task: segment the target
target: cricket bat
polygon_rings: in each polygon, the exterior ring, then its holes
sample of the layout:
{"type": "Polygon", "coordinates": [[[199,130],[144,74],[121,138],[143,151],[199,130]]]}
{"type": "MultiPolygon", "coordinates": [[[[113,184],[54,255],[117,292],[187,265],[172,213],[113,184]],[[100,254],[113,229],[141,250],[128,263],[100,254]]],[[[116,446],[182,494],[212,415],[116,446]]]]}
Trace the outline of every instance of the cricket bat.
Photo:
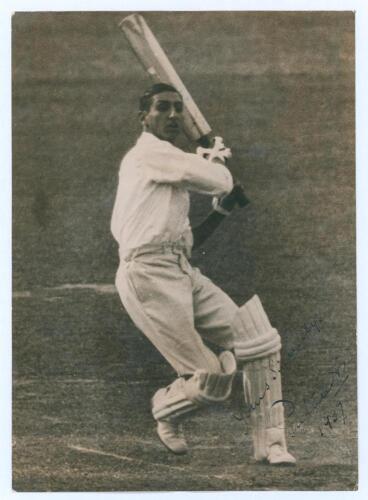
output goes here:
{"type": "MultiPolygon", "coordinates": [[[[209,146],[211,142],[212,129],[201,112],[171,63],[158,41],[150,29],[145,20],[140,14],[133,14],[124,18],[119,24],[126,37],[137,57],[153,81],[157,83],[160,82],[169,84],[175,87],[181,95],[183,100],[183,127],[187,137],[205,147],[209,146]]],[[[237,202],[241,207],[247,205],[249,201],[240,185],[236,185],[235,191],[237,202]]]]}

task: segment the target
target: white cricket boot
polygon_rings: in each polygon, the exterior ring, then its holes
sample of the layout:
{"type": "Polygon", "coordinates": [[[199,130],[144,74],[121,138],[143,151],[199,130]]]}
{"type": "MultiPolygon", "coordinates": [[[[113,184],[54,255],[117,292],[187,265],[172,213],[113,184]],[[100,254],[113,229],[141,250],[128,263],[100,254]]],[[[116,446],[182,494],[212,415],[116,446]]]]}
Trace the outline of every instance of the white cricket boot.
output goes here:
{"type": "Polygon", "coordinates": [[[268,440],[267,451],[267,460],[269,464],[274,465],[292,465],[296,463],[296,459],[288,452],[286,443],[284,430],[275,428],[276,429],[266,429],[266,444],[268,440]]]}
{"type": "Polygon", "coordinates": [[[267,458],[270,465],[293,465],[296,463],[296,459],[286,450],[278,445],[273,445],[270,449],[269,451],[268,458],[267,458]]]}
{"type": "Polygon", "coordinates": [[[180,424],[163,420],[157,420],[157,432],[160,439],[165,446],[172,452],[176,454],[184,454],[188,452],[188,447],[185,439],[182,433],[182,430],[180,424]]]}

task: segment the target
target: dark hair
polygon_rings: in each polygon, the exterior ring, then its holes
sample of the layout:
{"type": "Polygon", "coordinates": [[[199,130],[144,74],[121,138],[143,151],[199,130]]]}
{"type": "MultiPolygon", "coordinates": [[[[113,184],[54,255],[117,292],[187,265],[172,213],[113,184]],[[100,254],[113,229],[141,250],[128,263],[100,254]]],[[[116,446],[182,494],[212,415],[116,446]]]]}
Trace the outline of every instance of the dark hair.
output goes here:
{"type": "Polygon", "coordinates": [[[164,92],[174,92],[180,95],[176,88],[171,85],[164,83],[156,83],[146,90],[140,98],[139,101],[139,111],[149,111],[150,107],[152,103],[152,97],[157,94],[164,92]]]}

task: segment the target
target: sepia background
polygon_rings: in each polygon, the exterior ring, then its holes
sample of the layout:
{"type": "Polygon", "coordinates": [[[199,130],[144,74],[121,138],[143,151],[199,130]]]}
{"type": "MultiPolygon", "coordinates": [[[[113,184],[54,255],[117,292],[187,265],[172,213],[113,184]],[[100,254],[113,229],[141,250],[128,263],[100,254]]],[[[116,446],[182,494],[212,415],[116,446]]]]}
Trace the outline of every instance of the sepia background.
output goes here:
{"type": "MultiPolygon", "coordinates": [[[[193,262],[240,305],[257,292],[283,340],[282,367],[289,448],[298,460],[296,468],[272,468],[252,462],[248,417],[240,408],[240,389],[235,387],[233,398],[222,406],[197,414],[184,424],[191,450],[187,457],[171,456],[158,441],[150,411],[150,398],[156,389],[174,380],[174,372],[130,321],[113,286],[118,260],[117,248],[109,229],[120,159],[141,132],[137,117],[137,98],[150,83],[117,25],[126,12],[82,13],[16,13],[12,19],[13,63],[13,488],[20,491],[298,490],[337,490],[357,488],[356,385],[354,42],[354,14],[349,12],[291,12],[145,13],[145,17],[216,133],[232,148],[251,206],[236,210],[211,239],[193,255],[193,262]]],[[[210,211],[210,200],[195,195],[191,212],[194,226],[210,211]]],[[[181,146],[193,148],[182,137],[181,146]]]]}

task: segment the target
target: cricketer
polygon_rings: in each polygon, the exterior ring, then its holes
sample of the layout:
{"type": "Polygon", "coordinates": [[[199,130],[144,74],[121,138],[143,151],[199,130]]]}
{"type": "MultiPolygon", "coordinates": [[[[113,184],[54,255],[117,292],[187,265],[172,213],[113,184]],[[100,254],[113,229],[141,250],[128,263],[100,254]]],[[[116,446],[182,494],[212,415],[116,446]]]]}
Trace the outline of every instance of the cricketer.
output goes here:
{"type": "Polygon", "coordinates": [[[254,459],[272,464],[292,464],[296,460],[287,450],[281,387],[280,360],[281,341],[277,330],[272,327],[257,295],[239,308],[232,299],[190,263],[192,249],[198,247],[230,213],[236,205],[236,184],[225,163],[231,152],[218,137],[211,148],[199,148],[197,154],[185,152],[174,145],[183,127],[183,98],[173,85],[157,82],[140,97],[139,112],[142,132],[133,148],[124,156],[120,167],[118,188],[112,216],[111,230],[119,246],[120,263],[116,276],[116,286],[125,309],[135,324],[160,352],[177,373],[177,378],[167,387],[158,389],[152,399],[152,413],[157,425],[157,433],[164,445],[173,453],[182,454],[189,451],[180,423],[196,409],[223,401],[230,396],[235,370],[241,370],[244,389],[244,404],[250,409],[254,459]],[[189,221],[190,191],[213,197],[213,211],[204,222],[192,229],[189,221]],[[206,340],[220,347],[221,352],[218,356],[205,344],[206,340]]]}

